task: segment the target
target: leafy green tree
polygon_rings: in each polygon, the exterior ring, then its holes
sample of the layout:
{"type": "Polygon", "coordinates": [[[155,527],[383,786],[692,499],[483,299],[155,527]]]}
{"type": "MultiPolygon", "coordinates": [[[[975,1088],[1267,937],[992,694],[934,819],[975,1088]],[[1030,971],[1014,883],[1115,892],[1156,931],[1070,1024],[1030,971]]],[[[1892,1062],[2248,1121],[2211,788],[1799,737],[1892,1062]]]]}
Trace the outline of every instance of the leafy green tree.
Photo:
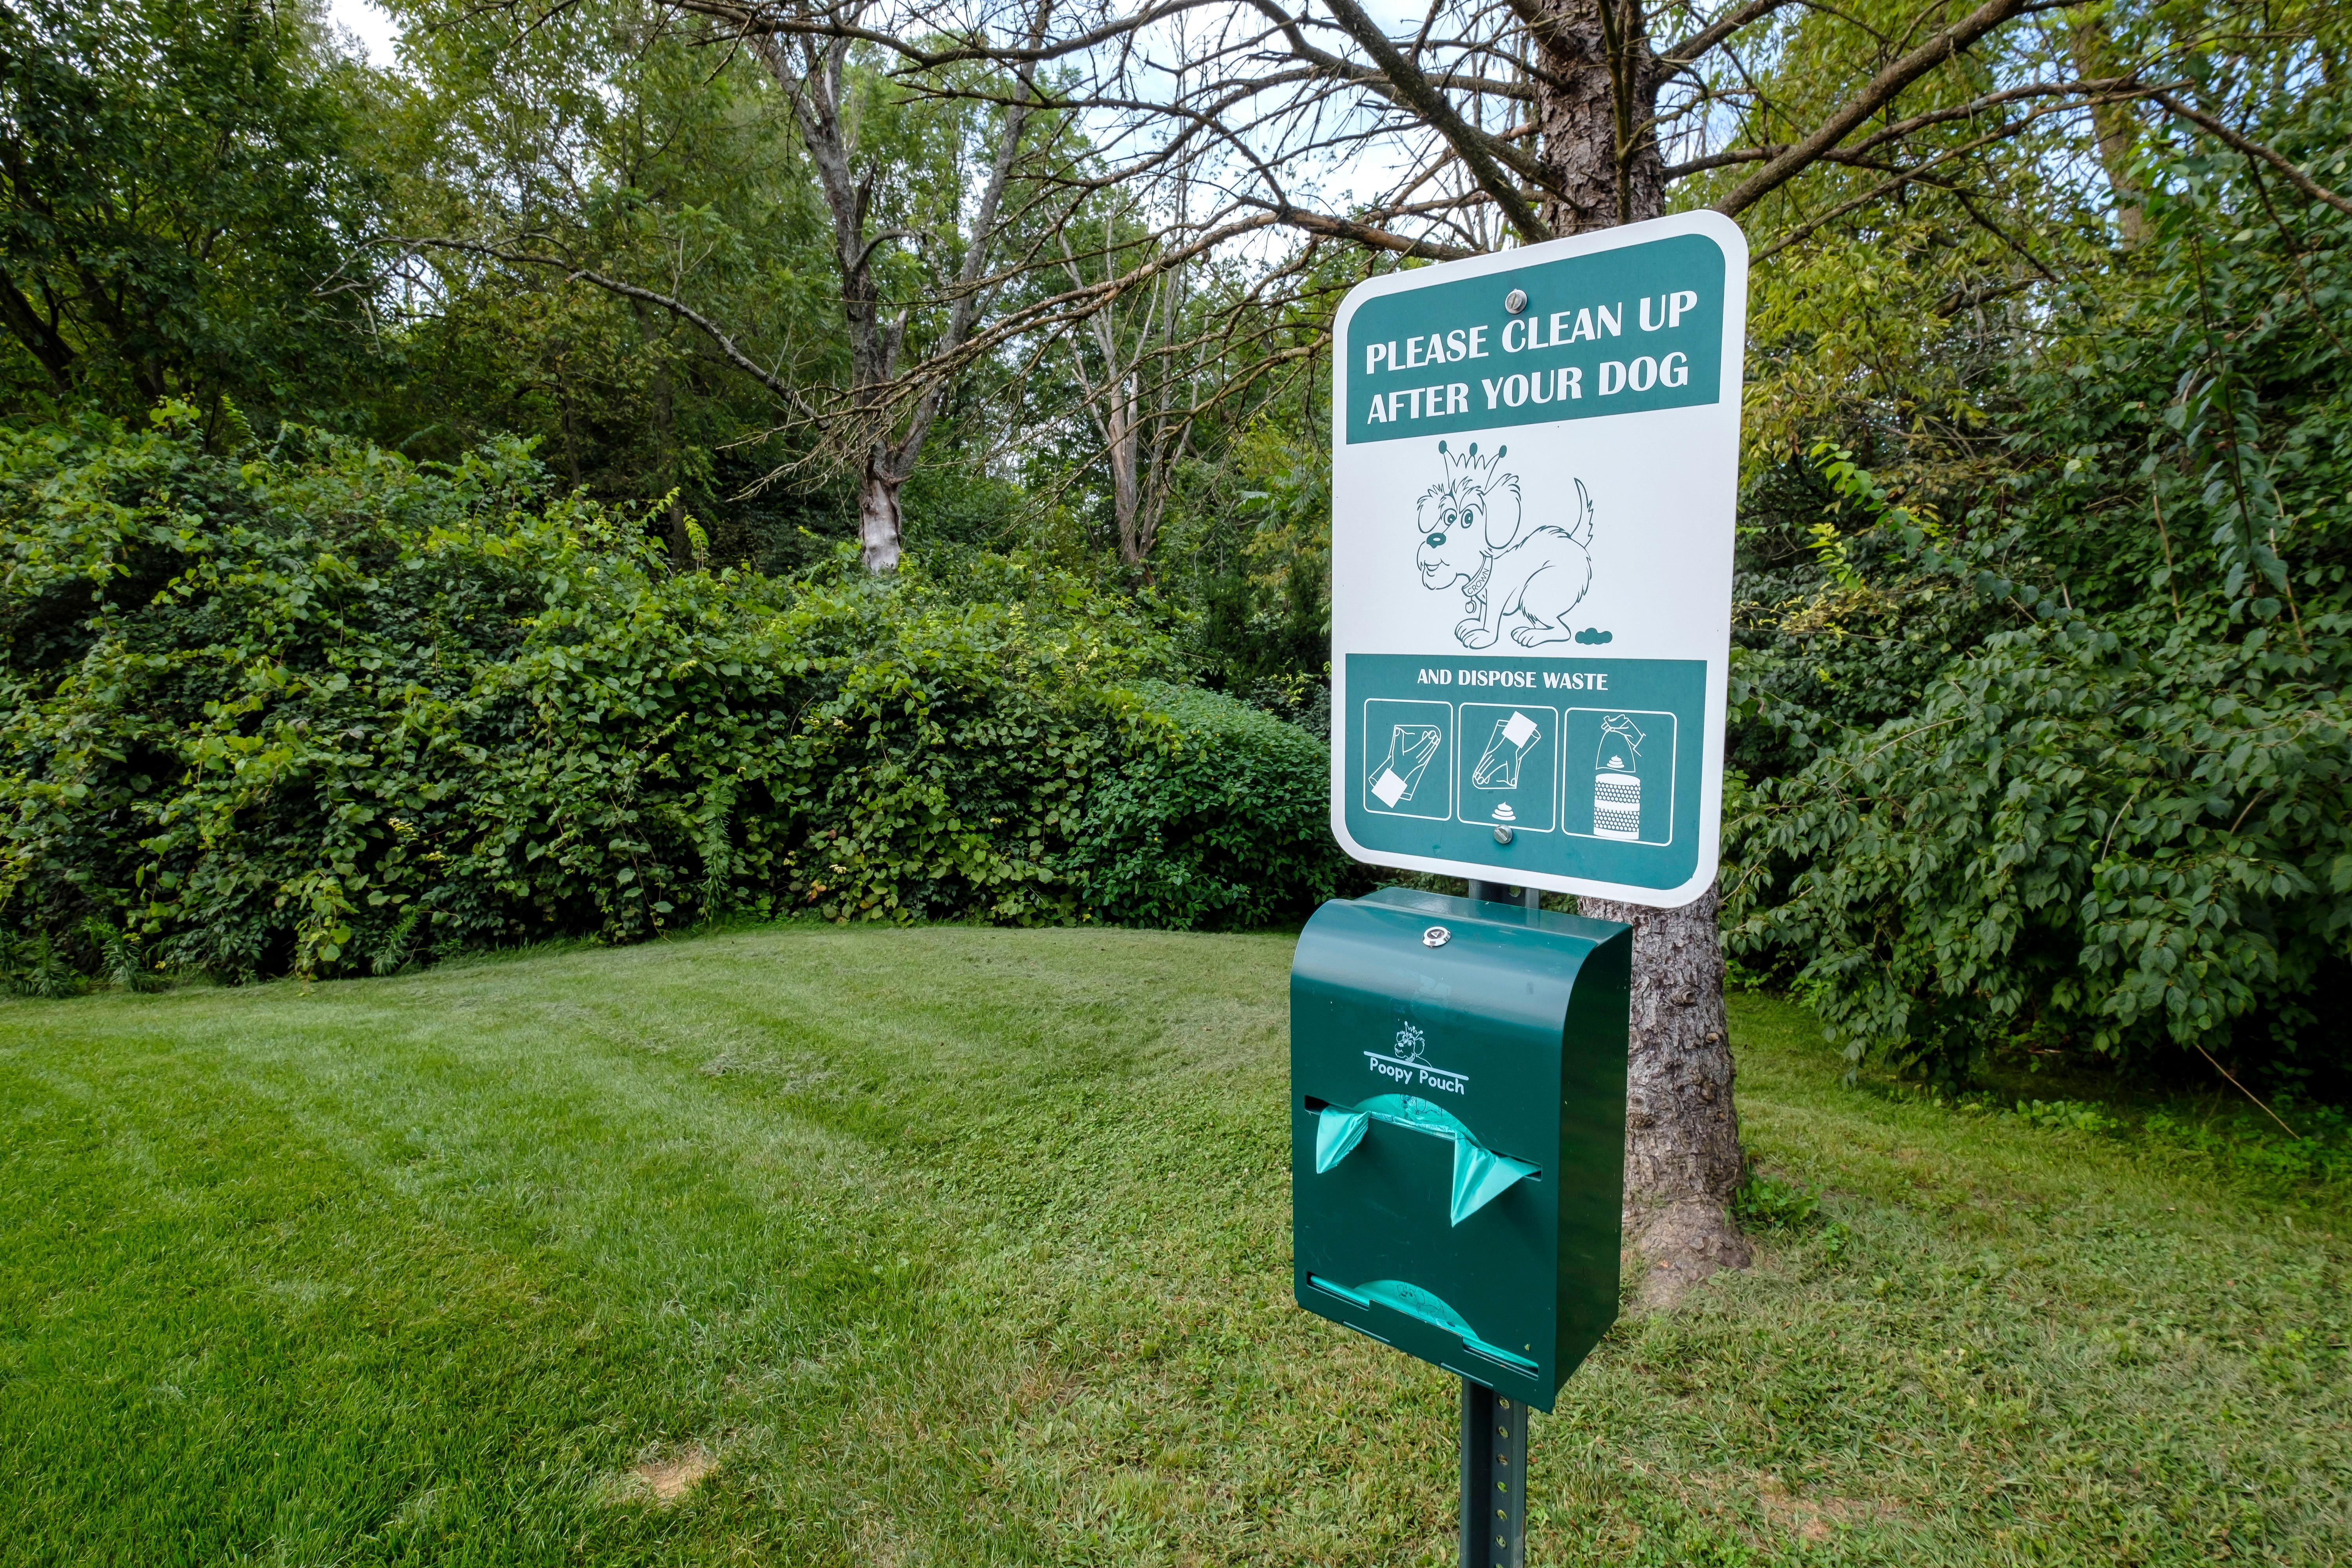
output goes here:
{"type": "Polygon", "coordinates": [[[402,173],[386,226],[396,236],[445,241],[396,251],[400,276],[386,310],[400,324],[401,375],[382,387],[377,424],[408,453],[448,462],[504,432],[528,436],[563,482],[614,503],[655,502],[676,563],[695,560],[690,519],[699,519],[719,559],[782,563],[803,560],[800,530],[835,535],[846,521],[848,498],[789,473],[809,447],[778,426],[778,398],[675,311],[580,277],[643,279],[727,315],[764,371],[784,384],[821,384],[841,356],[830,331],[823,213],[782,105],[742,62],[692,48],[664,7],[623,2],[553,11],[528,26],[466,5],[404,5],[404,73],[385,129],[402,173]]]}
{"type": "Polygon", "coordinates": [[[725,7],[613,3],[508,13],[425,0],[407,13],[433,29],[415,53],[436,107],[419,115],[419,160],[435,167],[441,195],[412,203],[412,251],[433,256],[436,291],[551,288],[598,289],[639,323],[652,424],[674,425],[680,381],[690,374],[713,414],[709,442],[774,453],[769,483],[845,470],[870,570],[894,568],[905,531],[901,496],[961,380],[987,357],[974,335],[1034,247],[1055,220],[1034,202],[1034,164],[1057,156],[1066,125],[1025,86],[1027,72],[961,71],[961,91],[891,80],[847,37],[817,41],[772,32],[725,7]]]}
{"type": "Polygon", "coordinates": [[[362,151],[372,90],[363,72],[333,55],[309,10],[243,0],[129,0],[101,7],[32,0],[0,7],[0,397],[16,410],[50,399],[129,412],[170,396],[196,405],[217,433],[238,409],[248,418],[343,419],[364,372],[373,276],[351,247],[372,226],[383,184],[362,151]]]}
{"type": "MultiPolygon", "coordinates": [[[[1754,682],[1757,714],[1801,733],[1801,769],[1757,787],[1743,828],[1740,941],[1782,952],[1856,1060],[1874,1050],[1957,1076],[1987,1042],[2021,1037],[2130,1060],[2169,1050],[2341,1082],[2348,1056],[2342,1008],[2352,976],[2352,381],[2341,343],[2352,284],[2352,214],[2274,188],[2262,158],[2176,153],[2134,168],[2140,239],[2126,281],[2076,296],[2048,342],[2016,363],[2002,432],[2002,481],[1957,516],[1900,499],[1843,453],[1824,456],[1850,524],[1822,546],[1861,605],[1901,594],[1929,608],[1891,617],[1979,627],[1896,710],[1847,723],[1754,682]]],[[[2315,93],[2273,118],[2271,141],[2316,163],[2343,144],[2344,98],[2315,93]]]]}

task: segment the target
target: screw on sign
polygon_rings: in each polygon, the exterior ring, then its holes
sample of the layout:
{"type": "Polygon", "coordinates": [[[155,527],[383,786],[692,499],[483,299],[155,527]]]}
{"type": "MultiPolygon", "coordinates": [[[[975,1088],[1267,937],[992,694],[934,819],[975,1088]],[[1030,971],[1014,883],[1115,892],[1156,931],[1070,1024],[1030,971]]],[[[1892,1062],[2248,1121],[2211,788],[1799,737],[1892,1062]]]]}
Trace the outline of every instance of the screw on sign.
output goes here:
{"type": "Polygon", "coordinates": [[[1330,821],[1340,846],[1360,862],[1466,880],[1466,900],[1393,889],[1319,909],[1301,936],[1292,972],[1293,1266],[1299,1306],[1456,1374],[1463,1384],[1461,1562],[1467,1568],[1523,1563],[1528,1409],[1544,1409],[1616,1315],[1631,967],[1630,928],[1542,910],[1544,891],[1676,909],[1714,882],[1719,842],[1748,257],[1736,224],[1699,212],[1372,279],[1352,289],[1334,319],[1330,821]]]}

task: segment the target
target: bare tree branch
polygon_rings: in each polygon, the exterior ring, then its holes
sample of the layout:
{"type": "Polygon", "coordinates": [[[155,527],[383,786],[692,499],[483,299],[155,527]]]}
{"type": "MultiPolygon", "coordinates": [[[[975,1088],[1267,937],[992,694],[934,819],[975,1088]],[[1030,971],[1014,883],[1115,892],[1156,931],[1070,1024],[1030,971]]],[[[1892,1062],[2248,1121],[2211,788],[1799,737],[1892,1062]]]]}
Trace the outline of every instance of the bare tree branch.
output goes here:
{"type": "Polygon", "coordinates": [[[1956,58],[1960,52],[2023,9],[2027,0],[1986,0],[1985,4],[1948,29],[1890,63],[1804,139],[1790,146],[1715,205],[1714,209],[1734,217],[1839,145],[1854,129],[1894,100],[1904,89],[1938,65],[1956,58]]]}
{"type": "Polygon", "coordinates": [[[1193,9],[1223,7],[1230,0],[1160,0],[1136,14],[1047,45],[1005,46],[977,38],[955,47],[928,51],[910,42],[905,34],[862,26],[826,16],[811,16],[751,0],[672,0],[677,9],[718,21],[745,37],[765,35],[862,42],[877,46],[903,59],[909,68],[928,70],[959,63],[1038,64],[1067,58],[1118,39],[1153,23],[1193,9]]]}
{"type": "Polygon", "coordinates": [[[810,413],[814,412],[799,388],[751,358],[718,323],[675,298],[553,257],[535,255],[472,241],[439,237],[407,237],[380,242],[411,251],[432,249],[468,254],[510,265],[562,272],[567,281],[582,281],[622,298],[646,303],[670,313],[704,334],[731,364],[790,404],[810,413]]]}
{"type": "MultiPolygon", "coordinates": [[[[1496,164],[1496,144],[1465,122],[1444,95],[1426,79],[1353,0],[1325,0],[1340,25],[1371,58],[1391,88],[1453,147],[1478,184],[1489,194],[1523,239],[1536,241],[1551,237],[1549,229],[1496,164]]],[[[1267,0],[1257,0],[1260,8],[1288,22],[1267,0]]]]}
{"type": "Polygon", "coordinates": [[[1926,182],[1932,171],[1992,143],[2018,134],[2032,122],[2030,115],[1971,141],[1940,152],[1916,166],[1899,171],[1866,191],[1800,225],[1753,254],[1751,265],[1799,243],[1836,219],[1859,209],[1907,184],[1926,182]]]}
{"type": "MultiPolygon", "coordinates": [[[[1924,112],[1885,126],[1849,147],[1824,152],[1817,161],[1833,163],[1856,163],[1875,149],[1902,140],[1935,125],[1972,118],[1988,109],[2032,98],[2078,95],[2095,98],[2104,102],[2153,95],[2156,89],[2141,88],[2131,76],[2092,80],[2025,84],[1985,94],[1963,103],[1924,112]]],[[[1667,167],[1669,182],[1709,170],[1739,163],[1766,162],[1790,151],[1789,143],[1771,146],[1731,150],[1690,160],[1667,167]]]]}
{"type": "Polygon", "coordinates": [[[1683,69],[1742,28],[1774,13],[1792,0],[1749,0],[1745,4],[1729,12],[1689,37],[1665,48],[1656,56],[1659,66],[1676,70],[1683,69]]]}

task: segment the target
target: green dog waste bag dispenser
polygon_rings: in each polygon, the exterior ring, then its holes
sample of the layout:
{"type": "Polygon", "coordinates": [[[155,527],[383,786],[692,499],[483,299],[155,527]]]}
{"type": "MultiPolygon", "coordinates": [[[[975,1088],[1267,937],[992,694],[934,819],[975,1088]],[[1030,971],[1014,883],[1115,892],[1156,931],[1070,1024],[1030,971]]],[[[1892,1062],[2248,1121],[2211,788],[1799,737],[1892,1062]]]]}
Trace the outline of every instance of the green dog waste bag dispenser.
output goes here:
{"type": "Polygon", "coordinates": [[[1357,900],[1325,903],[1305,928],[1293,963],[1291,999],[1295,1289],[1299,1305],[1542,1411],[1617,1315],[1632,931],[1613,923],[1393,889],[1357,900]]]}

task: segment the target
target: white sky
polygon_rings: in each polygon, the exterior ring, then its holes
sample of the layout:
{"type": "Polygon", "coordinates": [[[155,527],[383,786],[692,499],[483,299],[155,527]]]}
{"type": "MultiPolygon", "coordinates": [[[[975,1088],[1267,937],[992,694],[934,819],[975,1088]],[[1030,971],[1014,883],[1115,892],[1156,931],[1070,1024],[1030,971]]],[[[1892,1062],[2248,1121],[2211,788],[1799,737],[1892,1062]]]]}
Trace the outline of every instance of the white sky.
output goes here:
{"type": "MultiPolygon", "coordinates": [[[[1391,149],[1389,158],[1361,155],[1342,166],[1320,168],[1314,176],[1297,167],[1290,172],[1299,182],[1298,194],[1336,208],[1374,197],[1402,172],[1402,149],[1391,149]]],[[[398,69],[396,50],[402,29],[398,22],[373,0],[326,0],[325,9],[333,26],[346,36],[349,46],[378,69],[398,69]]],[[[1368,12],[1394,33],[1410,34],[1421,22],[1431,0],[1363,0],[1368,12]]]]}
{"type": "Polygon", "coordinates": [[[353,37],[371,65],[386,69],[395,64],[394,51],[400,29],[392,17],[370,0],[330,0],[329,10],[332,22],[353,37]]]}

